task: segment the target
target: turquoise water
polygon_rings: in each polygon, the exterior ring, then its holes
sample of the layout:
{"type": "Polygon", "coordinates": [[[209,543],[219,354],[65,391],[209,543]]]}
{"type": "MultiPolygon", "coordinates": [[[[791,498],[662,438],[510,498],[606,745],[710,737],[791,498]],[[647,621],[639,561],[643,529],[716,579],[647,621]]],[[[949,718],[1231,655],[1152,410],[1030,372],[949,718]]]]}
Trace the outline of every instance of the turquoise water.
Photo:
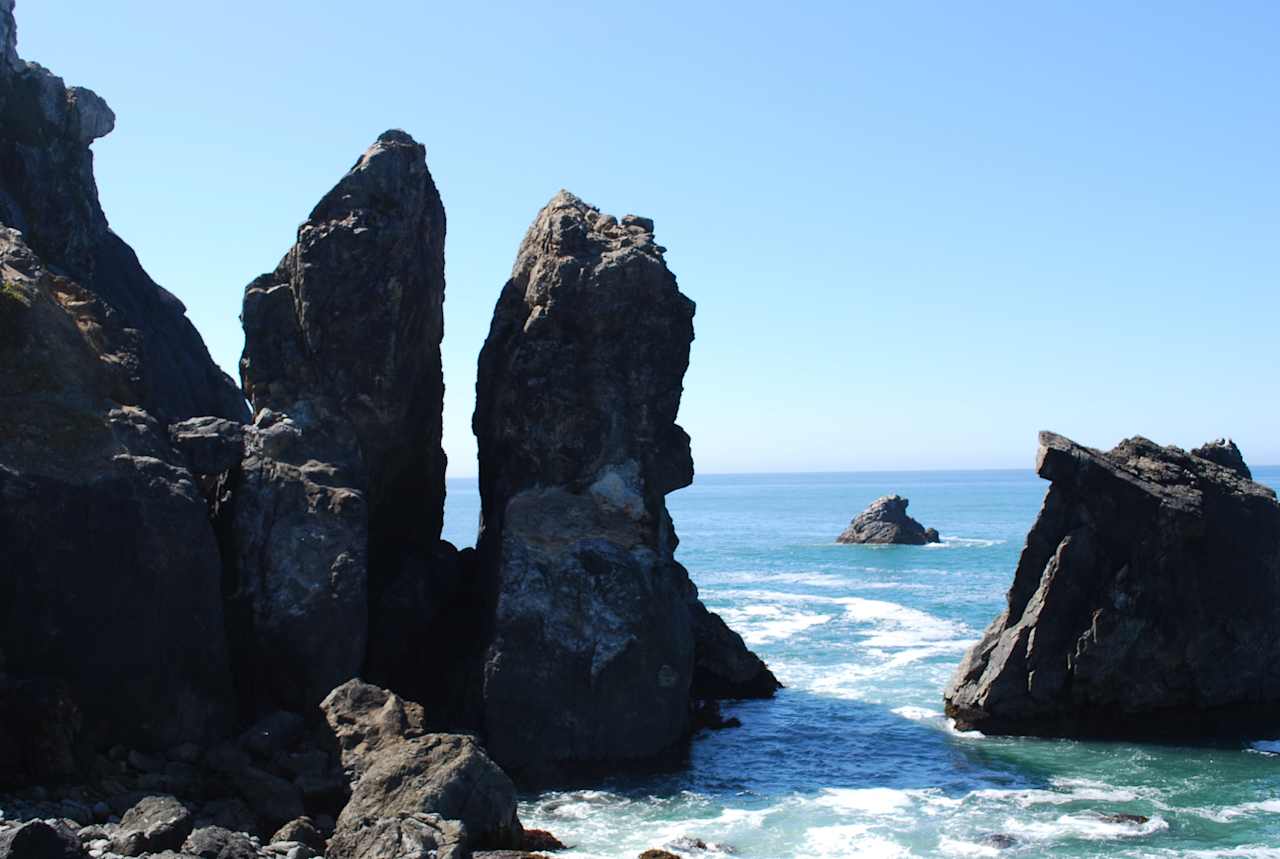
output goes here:
{"type": "MultiPolygon", "coordinates": [[[[956,733],[941,715],[941,691],[963,652],[1000,610],[1026,533],[1034,519],[1047,485],[1028,471],[705,476],[668,499],[681,542],[678,555],[698,584],[705,601],[745,637],[787,686],[773,701],[729,705],[744,727],[700,736],[692,745],[688,768],[680,772],[613,781],[593,789],[528,796],[520,812],[527,825],[550,829],[574,848],[564,856],[632,859],[644,849],[665,846],[689,856],[783,859],[790,857],[1079,856],[1280,857],[1280,741],[1280,730],[1248,747],[1192,747],[998,738],[956,733]],[[911,498],[910,513],[945,536],[936,547],[836,546],[834,536],[874,497],[895,492],[911,498]],[[681,852],[681,838],[703,839],[711,850],[681,852]],[[1145,823],[1107,815],[1142,815],[1145,823]]],[[[445,537],[466,546],[473,540],[479,504],[473,481],[450,481],[445,537]]],[[[1280,468],[1264,468],[1255,476],[1272,486],[1280,485],[1280,468]]]]}

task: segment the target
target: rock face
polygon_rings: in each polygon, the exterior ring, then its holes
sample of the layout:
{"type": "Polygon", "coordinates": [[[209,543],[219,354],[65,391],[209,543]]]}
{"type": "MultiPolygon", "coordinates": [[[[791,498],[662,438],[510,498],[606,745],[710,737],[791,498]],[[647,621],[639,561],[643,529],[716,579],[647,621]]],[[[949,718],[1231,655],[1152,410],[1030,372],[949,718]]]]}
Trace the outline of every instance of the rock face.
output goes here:
{"type": "Polygon", "coordinates": [[[143,746],[163,746],[225,730],[232,710],[220,594],[218,556],[203,497],[167,433],[168,423],[205,414],[242,422],[247,412],[234,384],[216,368],[178,301],[150,280],[127,245],[111,232],[97,200],[89,143],[110,131],[115,119],[103,101],[87,89],[69,88],[42,67],[17,60],[12,6],[0,2],[0,346],[0,544],[5,547],[0,572],[0,661],[17,676],[61,678],[83,715],[86,742],[106,737],[143,746]]]}
{"type": "Polygon", "coordinates": [[[1005,610],[968,654],[945,693],[947,712],[960,726],[995,733],[1076,736],[1196,735],[1273,724],[1280,712],[1280,641],[1274,633],[1280,620],[1280,508],[1273,491],[1244,477],[1237,450],[1228,464],[1134,437],[1103,454],[1051,433],[1041,433],[1037,471],[1052,484],[1023,550],[1005,610]]]}
{"type": "Polygon", "coordinates": [[[692,482],[693,470],[688,437],[675,422],[693,333],[694,304],[680,292],[647,219],[629,216],[620,222],[562,191],[539,213],[521,245],[512,276],[503,289],[479,364],[474,428],[478,439],[482,511],[479,563],[495,604],[493,632],[484,667],[484,725],[490,751],[503,766],[519,771],[650,757],[675,744],[687,731],[696,639],[687,600],[687,572],[672,559],[677,541],[663,496],[692,482]]]}
{"type": "Polygon", "coordinates": [[[900,496],[895,495],[880,497],[871,503],[868,508],[853,519],[848,527],[836,538],[839,544],[892,544],[921,545],[940,542],[939,534],[934,528],[926,528],[905,513],[910,501],[900,496]]]}
{"type": "Polygon", "coordinates": [[[519,845],[523,831],[517,816],[514,784],[470,735],[424,733],[423,707],[363,681],[353,680],[336,689],[323,701],[322,709],[341,746],[344,767],[354,776],[351,798],[338,820],[333,849],[340,856],[373,855],[357,852],[357,847],[369,839],[388,837],[388,831],[417,830],[417,825],[404,817],[427,813],[463,823],[473,842],[481,846],[502,847],[519,845]]]}
{"type": "Polygon", "coordinates": [[[1252,480],[1252,473],[1245,462],[1239,449],[1231,439],[1220,438],[1191,451],[1192,455],[1205,459],[1227,468],[1247,480],[1252,480]]]}
{"type": "Polygon", "coordinates": [[[244,646],[236,652],[237,674],[256,704],[299,709],[314,707],[331,688],[361,671],[366,662],[370,606],[399,577],[428,578],[441,527],[445,458],[440,446],[443,387],[439,349],[443,328],[445,215],[421,146],[404,132],[390,131],[381,136],[298,229],[298,241],[275,270],[247,286],[243,310],[246,344],[241,363],[243,385],[256,416],[245,436],[245,458],[219,511],[233,581],[232,624],[244,646]]]}

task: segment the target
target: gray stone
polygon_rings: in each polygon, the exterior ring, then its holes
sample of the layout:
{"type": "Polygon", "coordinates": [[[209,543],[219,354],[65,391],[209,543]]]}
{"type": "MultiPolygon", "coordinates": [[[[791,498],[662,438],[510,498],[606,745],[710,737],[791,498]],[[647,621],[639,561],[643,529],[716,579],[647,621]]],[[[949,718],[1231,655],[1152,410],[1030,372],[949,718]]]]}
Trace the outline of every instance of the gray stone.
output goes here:
{"type": "Polygon", "coordinates": [[[990,733],[1123,737],[1234,735],[1273,726],[1280,713],[1280,637],[1280,507],[1274,491],[1244,477],[1237,462],[1225,464],[1135,436],[1105,454],[1051,433],[1041,433],[1037,472],[1051,483],[1039,517],[1029,533],[1008,596],[1008,606],[968,654],[945,692],[946,710],[959,726],[990,733]]]}
{"type": "Polygon", "coordinates": [[[378,817],[357,821],[350,830],[339,829],[330,843],[326,856],[330,859],[388,859],[392,857],[409,859],[467,859],[470,855],[468,834],[465,826],[458,821],[446,820],[435,814],[402,812],[386,817],[378,817]]]}
{"type": "Polygon", "coordinates": [[[852,520],[849,526],[836,538],[839,544],[890,544],[921,545],[941,542],[936,529],[923,527],[919,522],[907,515],[908,499],[893,495],[878,498],[852,520]]]}
{"type": "Polygon", "coordinates": [[[78,859],[84,855],[79,838],[73,830],[58,822],[32,820],[0,832],[0,859],[78,859]]]}
{"type": "Polygon", "coordinates": [[[239,422],[208,416],[202,416],[174,423],[169,428],[169,434],[174,444],[183,455],[193,473],[203,475],[219,474],[237,466],[242,458],[244,429],[239,422]]]}
{"type": "Polygon", "coordinates": [[[344,768],[356,774],[362,773],[378,750],[425,735],[425,716],[422,706],[412,701],[406,701],[389,691],[357,679],[352,679],[334,689],[319,706],[338,742],[344,768]]]}
{"type": "Polygon", "coordinates": [[[286,823],[275,832],[270,839],[270,843],[283,842],[296,842],[309,846],[317,851],[324,852],[327,841],[310,817],[300,817],[286,823]]]}
{"type": "Polygon", "coordinates": [[[182,804],[172,797],[164,796],[151,796],[143,799],[126,812],[119,825],[119,830],[111,840],[111,851],[126,856],[139,856],[164,850],[178,850],[194,827],[191,813],[182,804]]]}
{"type": "Polygon", "coordinates": [[[181,847],[183,853],[203,859],[256,859],[258,854],[256,847],[247,835],[217,826],[208,826],[193,830],[181,847]]]}

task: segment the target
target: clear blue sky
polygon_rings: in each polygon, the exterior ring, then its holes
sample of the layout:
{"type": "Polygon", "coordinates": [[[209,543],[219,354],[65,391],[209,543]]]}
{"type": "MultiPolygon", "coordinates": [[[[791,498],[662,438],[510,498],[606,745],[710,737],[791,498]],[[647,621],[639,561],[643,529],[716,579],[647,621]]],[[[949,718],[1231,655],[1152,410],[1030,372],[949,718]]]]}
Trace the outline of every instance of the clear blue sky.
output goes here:
{"type": "Polygon", "coordinates": [[[1041,427],[1103,446],[1135,433],[1185,446],[1230,433],[1252,463],[1280,463],[1280,3],[1270,2],[484,3],[119,0],[18,0],[19,52],[102,94],[119,114],[117,131],[95,145],[99,186],[109,218],[155,277],[183,300],[218,361],[233,374],[243,340],[237,319],[243,284],[277,263],[309,209],[383,129],[401,126],[422,140],[448,212],[445,444],[455,477],[475,473],[470,425],[476,357],[521,236],[539,207],[563,186],[610,212],[650,215],[684,291],[698,303],[697,334],[681,417],[701,471],[840,470],[1030,466],[1041,427]]]}

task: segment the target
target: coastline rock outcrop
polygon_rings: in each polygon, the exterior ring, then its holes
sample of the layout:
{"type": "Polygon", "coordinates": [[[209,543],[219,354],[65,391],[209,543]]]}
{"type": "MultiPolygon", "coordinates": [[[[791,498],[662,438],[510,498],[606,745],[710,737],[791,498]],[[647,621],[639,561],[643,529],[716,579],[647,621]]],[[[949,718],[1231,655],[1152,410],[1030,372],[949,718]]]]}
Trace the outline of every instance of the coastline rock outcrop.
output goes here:
{"type": "Polygon", "coordinates": [[[0,604],[0,669],[23,679],[58,678],[83,717],[83,743],[106,739],[159,748],[225,731],[234,710],[223,625],[218,555],[203,496],[167,431],[168,423],[205,414],[240,422],[248,415],[236,386],[216,367],[178,300],[150,280],[127,245],[111,231],[98,201],[90,142],[112,130],[115,118],[101,98],[17,57],[13,2],[0,3],[0,372],[0,604]]]}
{"type": "Polygon", "coordinates": [[[925,527],[906,513],[909,500],[897,495],[879,497],[852,520],[848,527],[837,537],[836,542],[843,544],[885,544],[922,545],[940,542],[940,537],[936,529],[925,527]]]}
{"type": "Polygon", "coordinates": [[[498,762],[520,774],[649,758],[673,746],[688,732],[696,640],[687,601],[688,574],[673,558],[677,540],[663,497],[691,482],[694,473],[688,437],[675,422],[693,334],[694,304],[680,292],[647,219],[628,215],[620,221],[562,191],[540,212],[522,242],[512,274],[501,294],[479,364],[474,430],[478,438],[482,519],[478,562],[494,602],[493,631],[483,670],[484,728],[490,751],[498,762]]]}
{"type": "Polygon", "coordinates": [[[424,822],[414,815],[428,814],[463,824],[468,843],[495,848],[520,846],[523,831],[517,816],[515,786],[471,735],[426,733],[422,706],[360,680],[351,680],[334,690],[320,706],[341,747],[343,764],[353,778],[351,798],[338,819],[330,855],[343,856],[373,855],[361,852],[365,843],[387,837],[389,832],[423,832],[424,822]]]}
{"type": "Polygon", "coordinates": [[[386,131],[313,210],[278,268],[247,286],[242,317],[247,338],[240,373],[256,417],[245,432],[243,464],[230,474],[218,513],[232,582],[230,606],[237,678],[254,707],[278,706],[303,711],[315,706],[332,688],[365,668],[370,617],[384,591],[400,577],[429,577],[442,523],[445,458],[440,444],[443,389],[440,355],[443,321],[445,214],[421,145],[402,131],[386,131]]]}
{"type": "Polygon", "coordinates": [[[1251,481],[1237,450],[1223,462],[1210,445],[1211,458],[1134,437],[1103,453],[1051,433],[1041,433],[1037,473],[1052,484],[1019,561],[1006,608],[963,661],[945,693],[946,710],[959,726],[993,733],[1106,737],[1195,736],[1272,725],[1280,713],[1280,643],[1274,632],[1280,622],[1280,509],[1274,490],[1251,481]]]}

